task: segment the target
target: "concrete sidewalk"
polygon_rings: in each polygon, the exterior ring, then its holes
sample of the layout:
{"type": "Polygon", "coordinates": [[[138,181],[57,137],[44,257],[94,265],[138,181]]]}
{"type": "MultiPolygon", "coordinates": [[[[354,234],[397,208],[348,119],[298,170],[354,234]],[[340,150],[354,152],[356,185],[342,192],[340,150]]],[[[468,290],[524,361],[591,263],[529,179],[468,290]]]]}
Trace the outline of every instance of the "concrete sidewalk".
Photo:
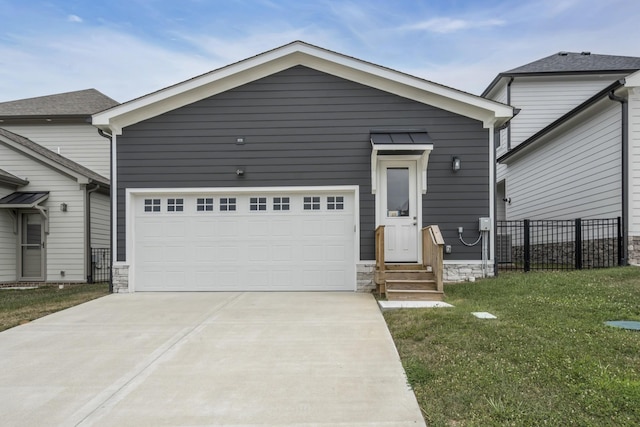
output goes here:
{"type": "Polygon", "coordinates": [[[0,333],[0,423],[4,425],[135,426],[185,425],[242,426],[425,426],[412,391],[408,388],[398,355],[374,298],[367,294],[345,293],[138,293],[111,295],[0,333]]]}

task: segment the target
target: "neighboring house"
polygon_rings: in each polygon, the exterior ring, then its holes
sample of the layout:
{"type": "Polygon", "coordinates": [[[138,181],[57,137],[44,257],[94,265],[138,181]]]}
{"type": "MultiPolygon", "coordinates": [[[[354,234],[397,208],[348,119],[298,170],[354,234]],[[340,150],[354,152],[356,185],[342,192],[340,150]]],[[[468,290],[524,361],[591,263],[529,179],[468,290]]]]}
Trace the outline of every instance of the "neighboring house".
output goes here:
{"type": "Polygon", "coordinates": [[[109,149],[109,140],[100,136],[89,120],[91,114],[118,104],[98,91],[89,90],[0,103],[0,285],[18,282],[91,282],[103,263],[102,253],[91,257],[91,248],[109,249],[110,216],[109,149]]]}
{"type": "MultiPolygon", "coordinates": [[[[493,218],[494,160],[494,131],[513,116],[512,107],[301,42],[295,42],[161,90],[93,115],[93,124],[112,136],[114,209],[114,291],[295,290],[352,290],[371,288],[376,226],[385,225],[385,249],[387,261],[416,263],[421,258],[421,227],[438,224],[451,253],[445,256],[445,277],[456,279],[482,275],[483,245],[465,246],[458,240],[458,227],[464,227],[463,238],[474,241],[479,234],[479,217],[493,218]],[[461,169],[454,171],[451,165],[457,157],[461,169]]],[[[487,245],[486,264],[493,264],[493,244],[487,245]]]]}
{"type": "Polygon", "coordinates": [[[622,218],[625,244],[630,262],[640,263],[640,181],[640,74],[640,58],[582,53],[561,52],[498,75],[483,93],[484,97],[511,105],[520,111],[497,138],[497,219],[526,219],[622,218]]]}

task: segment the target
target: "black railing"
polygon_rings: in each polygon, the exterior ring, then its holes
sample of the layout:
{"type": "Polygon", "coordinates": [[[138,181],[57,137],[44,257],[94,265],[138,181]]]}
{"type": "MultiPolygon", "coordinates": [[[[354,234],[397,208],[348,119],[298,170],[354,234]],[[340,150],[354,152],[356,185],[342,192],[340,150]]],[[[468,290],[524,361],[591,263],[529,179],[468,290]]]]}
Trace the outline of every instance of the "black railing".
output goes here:
{"type": "Polygon", "coordinates": [[[518,270],[522,271],[539,270],[567,270],[591,268],[601,268],[622,265],[622,238],[621,217],[604,219],[544,220],[497,221],[496,238],[496,259],[498,270],[518,270]]]}
{"type": "Polygon", "coordinates": [[[90,283],[111,283],[111,256],[109,248],[91,248],[91,274],[88,281],[90,283]]]}

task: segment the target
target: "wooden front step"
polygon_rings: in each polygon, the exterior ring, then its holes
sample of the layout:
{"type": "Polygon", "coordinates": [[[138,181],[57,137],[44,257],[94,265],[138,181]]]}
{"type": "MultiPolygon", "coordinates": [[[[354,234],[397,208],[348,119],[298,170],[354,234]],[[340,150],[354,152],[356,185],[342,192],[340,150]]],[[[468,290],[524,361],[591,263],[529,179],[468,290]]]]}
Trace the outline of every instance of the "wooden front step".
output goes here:
{"type": "Polygon", "coordinates": [[[386,294],[387,300],[392,301],[442,301],[444,296],[443,292],[435,290],[393,290],[387,289],[386,294]]]}
{"type": "Polygon", "coordinates": [[[430,291],[437,290],[437,286],[434,280],[425,280],[415,279],[409,280],[387,279],[385,282],[385,288],[387,292],[391,290],[428,290],[430,291]]]}

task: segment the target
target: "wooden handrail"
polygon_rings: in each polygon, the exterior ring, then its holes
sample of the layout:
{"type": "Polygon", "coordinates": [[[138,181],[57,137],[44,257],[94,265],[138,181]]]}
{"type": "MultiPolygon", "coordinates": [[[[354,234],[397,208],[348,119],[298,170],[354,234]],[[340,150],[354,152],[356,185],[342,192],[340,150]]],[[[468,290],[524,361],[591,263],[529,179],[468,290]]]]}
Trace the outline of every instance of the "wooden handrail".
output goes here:
{"type": "Polygon", "coordinates": [[[444,244],[445,243],[439,228],[436,224],[422,228],[422,263],[424,267],[431,266],[436,282],[437,290],[443,292],[443,266],[444,244]]]}
{"type": "Polygon", "coordinates": [[[375,251],[376,267],[378,271],[385,271],[384,246],[384,225],[381,225],[376,228],[375,233],[375,251]]]}

